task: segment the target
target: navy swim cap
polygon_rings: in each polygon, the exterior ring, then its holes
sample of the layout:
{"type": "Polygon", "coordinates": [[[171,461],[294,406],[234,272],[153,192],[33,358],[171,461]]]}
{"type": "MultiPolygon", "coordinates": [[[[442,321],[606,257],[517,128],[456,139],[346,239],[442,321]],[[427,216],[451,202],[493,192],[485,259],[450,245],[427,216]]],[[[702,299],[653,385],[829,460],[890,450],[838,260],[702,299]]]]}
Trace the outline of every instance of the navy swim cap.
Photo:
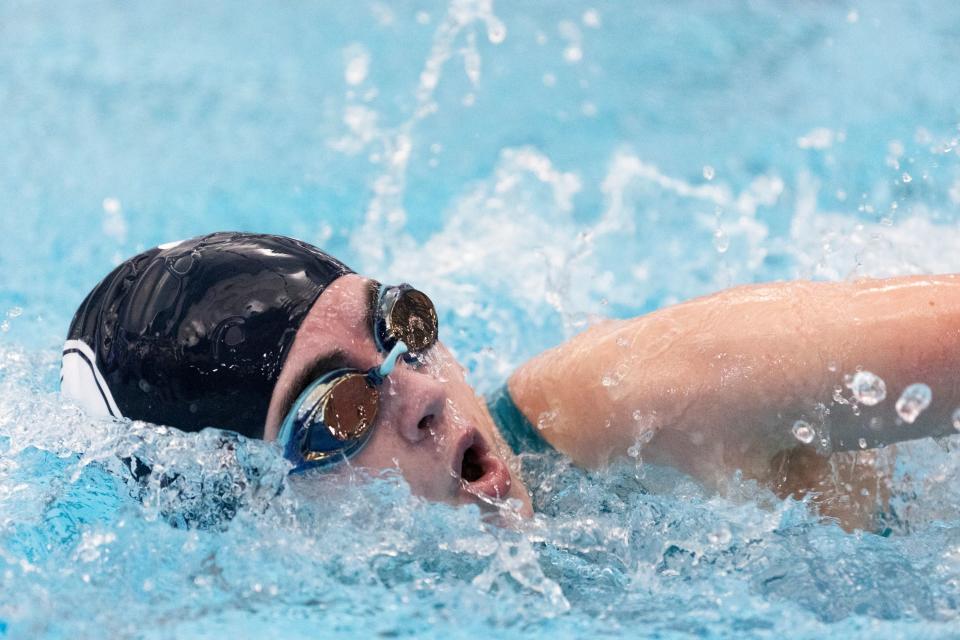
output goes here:
{"type": "Polygon", "coordinates": [[[322,291],[338,277],[352,272],[347,266],[311,245],[287,237],[242,233],[217,233],[154,248],[125,261],[92,290],[76,312],[64,347],[61,392],[95,415],[133,418],[194,431],[210,426],[232,430],[249,437],[262,437],[272,392],[299,326],[322,291]]]}

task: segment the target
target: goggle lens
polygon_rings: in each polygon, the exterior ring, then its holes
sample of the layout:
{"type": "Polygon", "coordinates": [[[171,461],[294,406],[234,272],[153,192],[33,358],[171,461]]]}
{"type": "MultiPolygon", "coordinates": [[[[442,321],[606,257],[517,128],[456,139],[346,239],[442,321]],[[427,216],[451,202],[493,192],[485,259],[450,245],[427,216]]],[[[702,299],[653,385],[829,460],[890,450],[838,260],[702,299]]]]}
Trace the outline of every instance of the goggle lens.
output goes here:
{"type": "Polygon", "coordinates": [[[399,341],[404,341],[412,354],[418,354],[430,348],[438,340],[438,320],[436,310],[431,300],[422,292],[407,285],[388,288],[382,292],[378,317],[377,335],[383,349],[388,350],[399,341]]]}
{"type": "Polygon", "coordinates": [[[372,386],[364,375],[359,373],[349,373],[338,379],[330,389],[323,401],[323,421],[331,434],[341,441],[353,440],[364,436],[376,419],[379,406],[379,391],[372,386]]]}
{"type": "Polygon", "coordinates": [[[378,413],[380,394],[364,373],[348,370],[339,370],[331,373],[312,384],[296,403],[297,408],[287,418],[281,428],[280,440],[285,443],[285,457],[295,461],[299,459],[314,463],[333,458],[338,454],[348,455],[357,451],[365,442],[378,413]]]}

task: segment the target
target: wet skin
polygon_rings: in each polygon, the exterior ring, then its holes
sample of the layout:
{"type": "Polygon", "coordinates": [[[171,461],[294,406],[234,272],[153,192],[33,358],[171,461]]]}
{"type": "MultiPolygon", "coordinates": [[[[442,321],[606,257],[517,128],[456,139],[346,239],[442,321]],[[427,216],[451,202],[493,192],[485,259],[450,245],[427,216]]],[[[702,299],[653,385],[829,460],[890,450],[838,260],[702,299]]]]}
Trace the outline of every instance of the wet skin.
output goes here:
{"type": "MultiPolygon", "coordinates": [[[[430,500],[459,504],[478,503],[486,507],[510,498],[519,501],[521,514],[528,516],[533,512],[528,491],[510,467],[514,458],[494,426],[484,403],[464,379],[464,370],[440,341],[425,354],[423,365],[414,365],[401,361],[380,388],[381,403],[371,436],[364,448],[349,460],[351,465],[372,470],[399,469],[414,493],[430,500]]],[[[268,441],[274,440],[294,398],[315,378],[334,368],[347,367],[366,370],[382,363],[385,354],[377,349],[369,320],[371,280],[351,273],[336,280],[317,299],[298,331],[271,398],[264,437],[268,441]],[[318,360],[327,364],[317,369],[318,360]]],[[[342,464],[330,469],[335,473],[342,464]]]]}

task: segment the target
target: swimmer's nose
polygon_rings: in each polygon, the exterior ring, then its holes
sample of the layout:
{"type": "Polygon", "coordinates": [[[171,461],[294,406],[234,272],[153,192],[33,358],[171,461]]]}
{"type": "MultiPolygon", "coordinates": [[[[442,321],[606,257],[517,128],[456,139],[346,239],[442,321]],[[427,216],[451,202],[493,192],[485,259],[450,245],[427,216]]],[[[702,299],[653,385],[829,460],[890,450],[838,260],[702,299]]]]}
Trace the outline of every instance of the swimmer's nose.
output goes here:
{"type": "MultiPolygon", "coordinates": [[[[401,436],[410,443],[416,443],[430,437],[432,431],[441,423],[445,404],[445,395],[442,383],[430,376],[404,368],[394,371],[390,378],[392,390],[396,392],[396,396],[388,398],[388,402],[395,407],[396,413],[391,417],[397,426],[401,436]]],[[[388,396],[394,395],[388,391],[388,396]]]]}

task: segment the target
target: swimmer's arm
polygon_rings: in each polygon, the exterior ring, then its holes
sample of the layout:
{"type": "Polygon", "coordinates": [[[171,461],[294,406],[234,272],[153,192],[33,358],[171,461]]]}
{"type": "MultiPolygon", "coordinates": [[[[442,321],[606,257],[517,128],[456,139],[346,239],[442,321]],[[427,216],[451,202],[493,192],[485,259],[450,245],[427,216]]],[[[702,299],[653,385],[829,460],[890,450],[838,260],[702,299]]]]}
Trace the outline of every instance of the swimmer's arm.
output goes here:
{"type": "Polygon", "coordinates": [[[801,444],[790,431],[796,420],[804,420],[828,438],[833,451],[858,449],[861,437],[869,448],[915,438],[952,433],[951,415],[960,402],[960,276],[935,276],[834,283],[789,282],[740,287],[670,307],[633,320],[606,322],[527,362],[508,381],[516,405],[554,447],[584,466],[602,465],[613,457],[640,452],[644,460],[673,465],[703,480],[720,482],[734,468],[758,480],[768,480],[776,456],[801,444]],[[858,413],[833,399],[835,387],[842,386],[843,396],[851,396],[843,377],[859,368],[876,373],[886,382],[886,400],[872,407],[861,406],[858,413]],[[894,405],[904,388],[913,382],[924,382],[932,388],[932,404],[912,425],[899,421],[894,405]]]}

